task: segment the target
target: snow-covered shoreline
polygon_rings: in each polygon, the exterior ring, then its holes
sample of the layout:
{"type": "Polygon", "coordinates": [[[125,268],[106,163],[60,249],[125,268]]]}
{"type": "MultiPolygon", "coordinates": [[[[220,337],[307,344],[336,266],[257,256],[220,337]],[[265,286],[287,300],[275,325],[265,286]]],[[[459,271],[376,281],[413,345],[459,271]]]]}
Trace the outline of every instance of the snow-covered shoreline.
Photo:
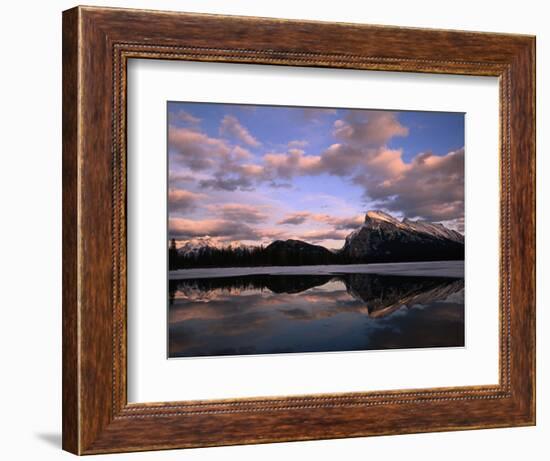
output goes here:
{"type": "Polygon", "coordinates": [[[430,262],[386,263],[374,264],[330,265],[301,266],[242,267],[182,269],[169,272],[169,280],[176,280],[254,275],[264,274],[277,275],[327,275],[349,273],[354,273],[414,276],[434,276],[458,278],[464,277],[464,261],[432,261],[430,262]]]}

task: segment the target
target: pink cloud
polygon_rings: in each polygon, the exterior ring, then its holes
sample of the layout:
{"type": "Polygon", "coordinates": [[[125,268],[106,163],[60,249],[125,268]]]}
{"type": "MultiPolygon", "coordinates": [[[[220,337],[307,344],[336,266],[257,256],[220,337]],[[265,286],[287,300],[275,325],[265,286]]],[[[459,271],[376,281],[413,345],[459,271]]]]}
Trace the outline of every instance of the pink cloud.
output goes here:
{"type": "Polygon", "coordinates": [[[309,123],[320,123],[324,117],[337,114],[337,110],[333,108],[317,108],[313,107],[311,108],[302,108],[301,112],[303,120],[309,123]]]}
{"type": "Polygon", "coordinates": [[[267,220],[268,216],[265,212],[260,210],[258,206],[236,203],[227,203],[220,206],[216,205],[211,207],[217,213],[223,217],[223,219],[228,220],[256,224],[267,220]]]}
{"type": "Polygon", "coordinates": [[[187,128],[181,128],[170,126],[168,136],[169,148],[177,153],[175,159],[192,170],[197,171],[211,169],[218,166],[221,161],[228,161],[231,151],[230,146],[223,140],[212,138],[201,132],[187,128]]]}
{"type": "Polygon", "coordinates": [[[386,178],[400,178],[404,173],[413,167],[409,164],[405,163],[402,158],[402,149],[391,149],[383,148],[372,153],[365,158],[365,166],[373,173],[378,174],[386,178]]]}
{"type": "Polygon", "coordinates": [[[307,212],[295,212],[293,213],[287,214],[283,219],[278,222],[278,224],[283,224],[298,225],[302,224],[311,218],[311,213],[307,212]]]}
{"type": "Polygon", "coordinates": [[[199,181],[199,185],[204,188],[210,188],[215,190],[234,191],[239,189],[245,191],[251,191],[255,188],[252,179],[246,175],[239,174],[235,177],[232,177],[230,168],[228,167],[225,172],[219,172],[209,179],[204,179],[199,181]]]}
{"type": "Polygon", "coordinates": [[[170,119],[176,121],[176,120],[181,122],[186,123],[193,125],[197,125],[201,122],[200,118],[194,116],[188,112],[183,110],[179,110],[178,112],[170,114],[170,119]]]}
{"type": "Polygon", "coordinates": [[[243,175],[245,176],[257,178],[262,178],[265,174],[265,170],[264,166],[259,165],[255,164],[243,164],[238,167],[238,171],[243,175]]]}
{"type": "Polygon", "coordinates": [[[252,136],[248,129],[241,125],[237,118],[231,115],[225,115],[221,123],[219,131],[221,135],[225,135],[234,137],[245,144],[251,147],[258,147],[262,144],[253,136],[252,136]]]}
{"type": "Polygon", "coordinates": [[[170,189],[168,193],[168,204],[170,212],[184,212],[192,210],[196,207],[196,202],[207,197],[205,194],[192,192],[187,190],[174,189],[170,189]]]}
{"type": "Polygon", "coordinates": [[[262,240],[270,242],[270,241],[278,239],[287,239],[291,236],[283,230],[277,227],[261,227],[258,231],[262,240]]]}
{"type": "Polygon", "coordinates": [[[321,157],[314,155],[305,155],[304,151],[299,149],[291,149],[286,153],[271,153],[264,155],[263,159],[265,164],[265,169],[273,176],[285,178],[287,179],[296,176],[318,174],[321,170],[321,157]]]}
{"type": "Polygon", "coordinates": [[[278,224],[300,225],[306,222],[311,221],[333,225],[336,230],[356,229],[364,220],[364,215],[359,215],[351,217],[342,217],[332,216],[327,214],[313,213],[306,211],[300,211],[287,214],[283,219],[278,222],[278,224]]]}
{"type": "Polygon", "coordinates": [[[423,153],[416,156],[411,163],[401,165],[400,161],[388,162],[388,166],[378,170],[366,170],[355,177],[354,182],[365,188],[365,196],[391,212],[399,212],[410,218],[419,218],[435,221],[460,219],[464,217],[464,149],[460,149],[441,156],[437,156],[430,153],[423,153]]]}
{"type": "MultiPolygon", "coordinates": [[[[184,167],[189,169],[193,173],[203,173],[207,175],[198,178],[201,187],[230,191],[238,189],[250,190],[253,184],[249,176],[253,173],[257,176],[261,173],[257,171],[258,167],[253,164],[242,164],[243,161],[249,161],[254,155],[248,150],[240,146],[233,146],[225,140],[211,137],[194,129],[170,126],[168,135],[169,147],[171,153],[170,160],[172,170],[184,167]]],[[[171,179],[176,180],[177,172],[171,171],[171,179]]]]}
{"type": "Polygon", "coordinates": [[[343,230],[327,229],[322,229],[320,230],[315,230],[307,231],[301,234],[300,237],[301,240],[318,242],[324,240],[343,240],[349,233],[343,230]]]}
{"type": "Polygon", "coordinates": [[[365,153],[360,149],[353,147],[348,144],[337,143],[332,145],[321,154],[321,161],[322,169],[328,173],[337,176],[348,176],[361,165],[365,158],[365,153]]]}
{"type": "MultiPolygon", "coordinates": [[[[200,187],[224,191],[251,191],[262,184],[273,187],[292,187],[292,178],[325,174],[337,176],[362,188],[364,198],[378,207],[412,218],[420,218],[435,221],[455,222],[457,227],[464,226],[458,221],[464,217],[464,149],[442,155],[428,153],[417,154],[411,161],[405,161],[402,150],[389,148],[387,144],[392,138],[407,136],[409,129],[400,123],[396,113],[381,111],[349,111],[346,116],[334,122],[332,133],[336,142],[322,152],[307,154],[303,149],[308,145],[306,140],[289,140],[287,151],[269,152],[260,157],[253,154],[245,147],[233,144],[227,139],[211,137],[195,129],[170,126],[169,131],[169,144],[176,168],[182,167],[186,173],[191,173],[200,187]]],[[[310,212],[293,212],[283,217],[277,223],[285,225],[300,225],[310,221],[332,225],[336,231],[353,229],[362,222],[362,217],[353,216],[344,218],[310,212]]],[[[220,126],[220,134],[249,147],[258,147],[262,144],[232,115],[225,115],[220,126]]],[[[234,208],[236,209],[219,209],[215,216],[225,219],[257,224],[262,221],[266,213],[234,208]]],[[[199,198],[189,195],[171,198],[171,204],[181,210],[191,209],[199,198]]],[[[304,111],[308,118],[327,114],[324,109],[304,111]]]]}
{"type": "Polygon", "coordinates": [[[302,149],[306,147],[309,143],[307,140],[293,140],[289,142],[288,143],[288,148],[292,149],[294,148],[298,149],[302,149]]]}
{"type": "Polygon", "coordinates": [[[336,217],[332,217],[328,220],[324,222],[334,225],[337,230],[350,230],[358,228],[364,221],[364,215],[361,214],[353,217],[341,218],[336,217]]]}
{"type": "Polygon", "coordinates": [[[223,219],[212,219],[194,220],[182,218],[171,218],[169,221],[169,231],[170,237],[179,240],[208,236],[213,237],[225,237],[231,240],[257,240],[260,236],[255,229],[245,223],[235,222],[223,219]]]}
{"type": "Polygon", "coordinates": [[[253,154],[248,150],[239,146],[235,146],[232,151],[233,156],[238,159],[241,160],[247,160],[253,158],[253,154]]]}
{"type": "Polygon", "coordinates": [[[201,219],[169,218],[169,238],[174,238],[181,244],[187,240],[199,237],[210,237],[219,242],[246,241],[254,241],[258,243],[261,241],[269,242],[275,239],[284,238],[289,238],[289,235],[279,228],[266,226],[264,227],[257,227],[245,222],[222,218],[210,219],[201,219]]]}
{"type": "Polygon", "coordinates": [[[333,132],[334,136],[347,142],[364,146],[381,146],[388,142],[392,137],[399,136],[408,136],[409,129],[399,122],[395,113],[384,111],[349,111],[345,119],[336,120],[334,123],[334,128],[333,132]]]}

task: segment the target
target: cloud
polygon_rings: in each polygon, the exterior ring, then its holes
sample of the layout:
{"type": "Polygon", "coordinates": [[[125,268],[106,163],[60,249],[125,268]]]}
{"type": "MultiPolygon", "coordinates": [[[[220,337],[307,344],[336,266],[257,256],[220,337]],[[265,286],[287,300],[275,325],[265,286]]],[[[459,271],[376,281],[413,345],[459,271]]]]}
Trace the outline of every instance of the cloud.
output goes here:
{"type": "Polygon", "coordinates": [[[287,239],[291,236],[278,227],[260,227],[254,226],[249,223],[222,218],[208,219],[202,219],[196,220],[176,217],[169,219],[169,238],[175,238],[180,244],[184,241],[198,237],[210,237],[219,242],[226,243],[236,241],[243,241],[270,242],[276,239],[287,239]]]}
{"type": "Polygon", "coordinates": [[[170,119],[171,123],[173,121],[179,121],[183,123],[194,125],[198,125],[201,121],[201,119],[197,117],[194,116],[188,112],[183,110],[178,110],[180,111],[174,112],[169,114],[170,119]]]}
{"type": "Polygon", "coordinates": [[[249,159],[253,158],[253,154],[248,150],[239,146],[235,146],[232,151],[233,156],[238,159],[249,159]]]}
{"type": "Polygon", "coordinates": [[[238,189],[251,190],[253,185],[251,177],[259,175],[262,167],[252,164],[241,164],[252,159],[253,155],[249,150],[240,146],[233,146],[225,140],[211,137],[200,131],[191,128],[170,126],[168,136],[170,153],[171,181],[184,180],[198,180],[201,187],[220,190],[233,191],[238,189]],[[184,175],[179,171],[182,167],[191,170],[184,175]],[[204,173],[201,178],[197,173],[204,173]]]}
{"type": "Polygon", "coordinates": [[[255,164],[242,164],[235,168],[236,172],[242,175],[242,176],[246,176],[256,178],[262,178],[265,174],[265,169],[263,166],[255,164]]]}
{"type": "Polygon", "coordinates": [[[432,221],[442,221],[463,218],[464,214],[464,149],[460,149],[439,157],[431,153],[420,153],[409,163],[403,163],[402,159],[392,155],[387,158],[385,151],[381,151],[379,155],[385,162],[379,161],[376,157],[371,160],[372,170],[367,169],[353,179],[355,183],[364,187],[364,197],[389,211],[402,213],[406,217],[413,218],[417,217],[432,221]]]}
{"type": "MultiPolygon", "coordinates": [[[[403,159],[403,150],[390,148],[386,145],[394,136],[408,136],[408,128],[400,123],[395,113],[380,111],[349,111],[345,117],[334,122],[333,135],[339,140],[318,155],[306,155],[301,149],[292,149],[282,154],[269,154],[264,157],[265,167],[270,175],[286,179],[302,175],[328,174],[348,179],[363,188],[365,201],[373,202],[391,212],[400,213],[407,217],[436,221],[460,219],[464,214],[464,149],[442,155],[436,155],[432,153],[421,153],[408,162],[403,159]]],[[[285,224],[302,223],[307,219],[316,219],[311,216],[298,215],[287,217],[285,224]]],[[[332,222],[336,226],[350,225],[355,222],[341,223],[332,222]]],[[[460,229],[460,222],[455,225],[460,229]]]]}
{"type": "Polygon", "coordinates": [[[272,153],[266,154],[263,158],[268,177],[272,179],[279,178],[289,179],[295,176],[304,175],[311,175],[320,173],[322,170],[321,161],[321,157],[316,155],[305,155],[304,151],[300,149],[290,149],[285,153],[272,153]]]}
{"type": "Polygon", "coordinates": [[[254,224],[265,222],[268,218],[267,214],[259,210],[257,206],[233,203],[229,203],[214,207],[216,211],[224,220],[236,221],[254,224]]]}
{"type": "Polygon", "coordinates": [[[321,154],[321,170],[333,175],[345,177],[351,175],[353,182],[364,189],[364,198],[389,211],[403,214],[405,217],[426,219],[432,221],[451,220],[464,217],[464,149],[441,155],[430,153],[420,153],[409,162],[404,161],[402,150],[388,148],[386,143],[395,136],[408,136],[408,129],[399,122],[395,113],[378,111],[349,111],[345,118],[335,121],[333,135],[341,141],[332,145],[321,154]]]}
{"type": "Polygon", "coordinates": [[[234,168],[241,176],[253,178],[257,181],[269,181],[274,182],[278,179],[288,180],[298,176],[312,176],[325,173],[336,176],[347,177],[367,167],[382,174],[387,170],[397,171],[404,168],[401,150],[382,149],[363,149],[346,144],[333,144],[319,155],[307,155],[302,149],[291,149],[283,153],[268,153],[263,156],[263,165],[248,165],[249,170],[242,166],[234,168]]]}
{"type": "Polygon", "coordinates": [[[390,149],[384,146],[377,148],[367,148],[361,151],[363,156],[353,155],[357,150],[346,145],[332,146],[329,156],[322,155],[322,162],[332,174],[353,174],[352,181],[363,188],[363,196],[365,200],[389,211],[401,214],[405,217],[437,221],[458,219],[464,216],[464,150],[462,149],[442,155],[435,155],[431,153],[420,153],[409,162],[404,162],[402,149],[390,149]],[[346,155],[350,153],[346,161],[346,155]]]}
{"type": "Polygon", "coordinates": [[[333,135],[338,138],[346,142],[363,146],[380,146],[385,144],[392,138],[396,136],[407,136],[409,132],[408,128],[404,126],[398,121],[397,116],[394,112],[382,111],[348,111],[346,117],[335,121],[334,124],[333,135]]]}
{"type": "Polygon", "coordinates": [[[358,215],[358,216],[346,218],[331,218],[333,219],[329,222],[334,225],[336,230],[351,230],[356,229],[363,223],[365,218],[364,215],[358,215]]]}
{"type": "Polygon", "coordinates": [[[293,188],[293,185],[291,183],[285,182],[280,182],[272,181],[268,183],[268,185],[269,187],[277,189],[289,189],[293,188]]]}
{"type": "Polygon", "coordinates": [[[221,123],[219,130],[221,135],[231,136],[237,139],[247,145],[251,147],[259,147],[261,144],[256,138],[252,136],[248,130],[242,125],[240,123],[237,118],[231,115],[225,115],[221,123]]]}
{"type": "Polygon", "coordinates": [[[287,214],[283,219],[278,222],[278,224],[300,225],[308,221],[318,222],[333,225],[335,230],[346,230],[355,229],[364,222],[364,215],[360,215],[351,217],[338,217],[325,214],[313,213],[306,211],[300,211],[287,214]]]}
{"type": "Polygon", "coordinates": [[[219,237],[225,237],[229,240],[255,240],[261,238],[261,235],[253,228],[247,224],[240,222],[236,222],[224,219],[213,219],[195,220],[180,218],[173,218],[169,220],[169,230],[170,238],[181,240],[204,236],[219,237]]]}
{"type": "Polygon", "coordinates": [[[178,171],[178,172],[171,170],[169,172],[169,184],[174,184],[172,183],[178,182],[191,183],[195,181],[195,177],[189,174],[181,172],[178,171]]]}
{"type": "Polygon", "coordinates": [[[293,148],[302,149],[306,147],[309,143],[307,140],[293,140],[287,143],[288,148],[293,149],[293,148]]]}
{"type": "Polygon", "coordinates": [[[337,114],[337,110],[332,108],[302,108],[300,112],[304,121],[312,123],[320,123],[323,117],[337,114]]]}
{"type": "Polygon", "coordinates": [[[322,170],[330,174],[337,176],[348,176],[361,165],[364,160],[364,152],[360,149],[351,146],[346,144],[338,144],[340,143],[332,145],[322,153],[320,161],[322,170]]]}
{"type": "Polygon", "coordinates": [[[323,229],[319,230],[314,230],[303,233],[300,237],[301,240],[317,242],[324,240],[343,240],[347,236],[347,232],[342,230],[328,229],[323,229]]]}
{"type": "Polygon", "coordinates": [[[276,227],[268,228],[264,228],[258,229],[262,240],[266,240],[271,241],[278,239],[287,239],[291,236],[283,230],[276,227]]]}
{"type": "Polygon", "coordinates": [[[193,210],[196,206],[196,202],[207,197],[205,194],[197,193],[185,190],[175,189],[170,189],[168,193],[168,205],[169,213],[178,212],[187,212],[193,210]]]}
{"type": "Polygon", "coordinates": [[[247,191],[253,190],[253,183],[250,178],[244,177],[246,176],[230,177],[226,176],[222,173],[216,175],[210,179],[206,179],[199,181],[199,185],[204,188],[208,188],[216,190],[235,191],[239,189],[247,191]]]}
{"type": "Polygon", "coordinates": [[[278,224],[283,224],[298,225],[302,224],[307,221],[311,217],[311,213],[307,212],[297,212],[289,214],[288,214],[285,218],[279,221],[278,224]]]}
{"type": "MultiPolygon", "coordinates": [[[[222,120],[219,133],[232,139],[213,138],[195,128],[169,126],[170,159],[176,171],[186,172],[182,181],[192,178],[202,188],[229,192],[254,190],[262,184],[272,188],[292,187],[294,178],[302,176],[332,175],[361,188],[364,201],[373,206],[413,219],[417,218],[446,223],[460,231],[464,228],[464,149],[441,155],[425,151],[406,161],[403,150],[387,147],[392,138],[408,136],[409,129],[400,123],[397,113],[380,111],[348,111],[334,123],[332,132],[335,142],[323,151],[305,154],[306,140],[290,140],[286,150],[265,153],[262,157],[252,154],[247,148],[231,143],[237,141],[250,148],[261,145],[233,115],[226,115],[222,120]]],[[[325,214],[296,211],[284,216],[278,221],[279,225],[302,225],[308,221],[331,225],[334,231],[352,230],[362,223],[363,216],[338,217],[325,214]]],[[[216,216],[223,220],[254,224],[262,222],[263,211],[255,215],[236,208],[232,210],[218,210],[216,216]]],[[[180,197],[180,203],[171,205],[182,210],[192,209],[197,197],[180,197]]],[[[356,208],[342,202],[339,206],[331,202],[327,211],[338,206],[338,213],[355,213],[356,208]]],[[[334,114],[323,109],[304,109],[305,117],[334,114]]]]}
{"type": "Polygon", "coordinates": [[[231,160],[231,155],[232,150],[226,141],[216,138],[212,138],[201,132],[187,128],[180,128],[170,125],[168,135],[169,149],[174,151],[177,155],[170,157],[193,171],[199,171],[216,168],[222,162],[231,160]]]}

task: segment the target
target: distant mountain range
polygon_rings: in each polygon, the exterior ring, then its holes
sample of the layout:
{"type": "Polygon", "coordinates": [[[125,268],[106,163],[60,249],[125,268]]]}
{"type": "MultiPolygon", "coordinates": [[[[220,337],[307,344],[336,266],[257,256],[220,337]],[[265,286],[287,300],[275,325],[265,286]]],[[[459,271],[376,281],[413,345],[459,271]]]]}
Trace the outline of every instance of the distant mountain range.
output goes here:
{"type": "Polygon", "coordinates": [[[368,211],[365,217],[364,223],[346,237],[344,246],[336,251],[298,240],[277,240],[264,247],[247,246],[239,242],[233,242],[228,245],[221,245],[209,237],[198,238],[189,241],[176,250],[172,249],[169,256],[170,269],[201,267],[277,266],[294,265],[352,264],[381,262],[392,262],[446,260],[464,260],[464,236],[457,231],[447,228],[443,224],[424,221],[399,220],[382,211],[368,211]]]}
{"type": "Polygon", "coordinates": [[[190,255],[199,256],[203,251],[230,249],[236,251],[250,250],[256,247],[250,245],[246,245],[241,242],[236,241],[225,244],[223,244],[211,237],[206,236],[204,237],[199,237],[186,241],[186,243],[177,249],[178,253],[184,255],[190,255]]]}

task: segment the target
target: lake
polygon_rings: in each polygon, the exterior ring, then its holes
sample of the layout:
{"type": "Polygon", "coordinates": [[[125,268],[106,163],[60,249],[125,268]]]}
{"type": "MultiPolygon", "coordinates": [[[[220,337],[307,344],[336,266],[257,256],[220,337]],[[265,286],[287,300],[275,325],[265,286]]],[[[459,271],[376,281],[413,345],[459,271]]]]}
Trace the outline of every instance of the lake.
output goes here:
{"type": "Polygon", "coordinates": [[[233,275],[216,276],[216,269],[201,270],[201,277],[183,276],[169,279],[168,344],[170,358],[266,354],[375,350],[438,347],[464,347],[464,278],[455,276],[463,273],[463,262],[452,262],[453,270],[440,272],[446,276],[434,275],[434,271],[416,271],[423,275],[416,275],[410,264],[404,270],[379,270],[375,273],[356,272],[336,267],[327,272],[295,273],[296,267],[285,271],[278,267],[269,274],[269,269],[250,274],[241,269],[233,275]]]}

